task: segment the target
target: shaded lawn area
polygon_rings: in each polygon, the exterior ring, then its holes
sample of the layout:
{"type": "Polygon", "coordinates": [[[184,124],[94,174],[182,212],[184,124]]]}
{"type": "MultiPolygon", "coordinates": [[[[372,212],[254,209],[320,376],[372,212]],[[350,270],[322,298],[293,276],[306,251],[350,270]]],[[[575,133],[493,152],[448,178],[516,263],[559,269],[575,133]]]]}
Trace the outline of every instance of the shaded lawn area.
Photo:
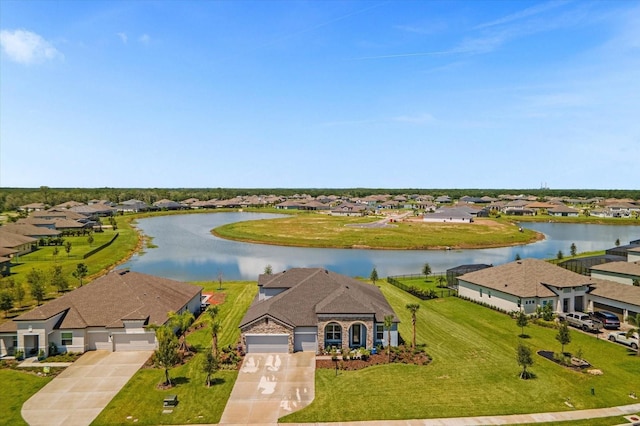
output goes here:
{"type": "MultiPolygon", "coordinates": [[[[188,335],[187,340],[189,344],[197,348],[198,352],[187,364],[170,369],[170,377],[178,384],[169,390],[157,390],[156,385],[164,380],[164,371],[160,369],[141,369],[134,376],[100,414],[92,424],[97,425],[121,424],[138,419],[136,424],[165,424],[218,423],[237,377],[237,371],[220,371],[214,374],[215,384],[208,389],[205,385],[206,376],[202,371],[202,364],[206,351],[210,350],[211,341],[210,328],[204,327],[188,335]],[[170,394],[177,394],[179,402],[171,414],[162,414],[163,408],[162,403],[165,396],[170,394]],[[132,416],[132,420],[127,420],[127,416],[132,416]]],[[[201,285],[209,292],[222,292],[226,294],[225,302],[220,305],[221,333],[219,337],[220,347],[231,345],[235,347],[240,335],[238,327],[241,319],[257,292],[256,282],[241,282],[223,283],[223,290],[218,290],[218,282],[195,283],[201,285]]],[[[197,321],[202,321],[205,316],[201,316],[197,321]]]]}
{"type": "Polygon", "coordinates": [[[429,366],[397,365],[372,367],[358,371],[341,371],[337,378],[333,370],[316,370],[316,398],[309,407],[283,418],[282,422],[315,422],[361,420],[408,419],[526,413],[570,410],[564,403],[568,397],[577,410],[636,403],[627,396],[634,386],[640,390],[636,376],[640,370],[640,359],[625,348],[571,329],[572,342],[564,350],[575,353],[581,347],[584,358],[605,373],[601,376],[594,376],[566,369],[535,354],[540,349],[560,351],[560,344],[555,340],[556,330],[532,325],[525,328],[528,339],[519,338],[520,330],[508,316],[457,298],[446,298],[422,301],[382,281],[380,287],[401,320],[400,333],[406,341],[411,341],[411,320],[409,311],[404,307],[408,303],[418,303],[417,342],[425,342],[433,361],[429,366]],[[524,381],[518,378],[520,370],[515,357],[516,347],[521,339],[532,348],[535,364],[528,369],[536,374],[536,379],[524,381]],[[592,386],[596,394],[591,396],[592,386]]]}
{"type": "Polygon", "coordinates": [[[5,388],[0,399],[0,424],[5,425],[27,425],[21,416],[21,407],[29,398],[48,383],[53,377],[43,377],[24,371],[20,371],[8,369],[0,369],[0,381],[5,388]]]}

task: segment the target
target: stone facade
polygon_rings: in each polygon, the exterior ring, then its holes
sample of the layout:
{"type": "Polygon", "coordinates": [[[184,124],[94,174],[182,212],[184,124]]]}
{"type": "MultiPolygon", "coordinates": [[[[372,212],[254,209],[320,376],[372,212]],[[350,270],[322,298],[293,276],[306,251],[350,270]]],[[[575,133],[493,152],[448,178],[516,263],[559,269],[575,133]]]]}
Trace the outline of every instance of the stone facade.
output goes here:
{"type": "Polygon", "coordinates": [[[294,344],[293,337],[294,339],[293,329],[281,323],[270,318],[266,317],[259,320],[241,329],[242,337],[242,349],[245,353],[247,351],[245,334],[288,334],[288,340],[289,352],[293,354],[294,348],[294,344]]]}
{"type": "Polygon", "coordinates": [[[325,328],[328,323],[336,323],[340,325],[342,329],[341,338],[342,336],[342,342],[341,346],[344,348],[348,348],[350,343],[350,329],[353,324],[360,324],[366,328],[366,348],[370,349],[374,347],[374,337],[375,329],[374,318],[371,316],[357,316],[337,316],[329,318],[323,318],[318,320],[318,347],[321,352],[325,349],[325,328]]]}

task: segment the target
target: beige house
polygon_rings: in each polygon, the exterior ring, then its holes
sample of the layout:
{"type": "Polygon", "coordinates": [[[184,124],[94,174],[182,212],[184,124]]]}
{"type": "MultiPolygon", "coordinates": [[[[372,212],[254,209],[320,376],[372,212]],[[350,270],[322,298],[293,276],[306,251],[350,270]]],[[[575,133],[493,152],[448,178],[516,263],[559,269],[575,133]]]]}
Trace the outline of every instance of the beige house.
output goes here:
{"type": "Polygon", "coordinates": [[[42,305],[0,326],[0,356],[11,355],[17,350],[23,351],[26,357],[36,355],[41,351],[47,354],[51,345],[55,345],[59,352],[83,352],[91,350],[128,351],[156,349],[155,333],[146,329],[149,324],[161,325],[167,322],[170,310],[179,313],[188,310],[195,314],[200,313],[201,293],[203,288],[182,282],[124,270],[111,272],[86,285],[42,305]]]}

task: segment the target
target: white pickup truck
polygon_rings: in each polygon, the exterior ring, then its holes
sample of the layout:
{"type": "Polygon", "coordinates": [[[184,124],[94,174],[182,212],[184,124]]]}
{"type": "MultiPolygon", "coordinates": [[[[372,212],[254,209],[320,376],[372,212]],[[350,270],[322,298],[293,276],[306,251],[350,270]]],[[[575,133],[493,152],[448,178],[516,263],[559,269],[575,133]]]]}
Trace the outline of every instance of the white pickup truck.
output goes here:
{"type": "Polygon", "coordinates": [[[601,322],[593,318],[588,314],[580,312],[572,312],[568,313],[562,313],[558,314],[558,321],[566,321],[570,325],[581,329],[584,331],[593,331],[597,332],[604,326],[601,322]]]}

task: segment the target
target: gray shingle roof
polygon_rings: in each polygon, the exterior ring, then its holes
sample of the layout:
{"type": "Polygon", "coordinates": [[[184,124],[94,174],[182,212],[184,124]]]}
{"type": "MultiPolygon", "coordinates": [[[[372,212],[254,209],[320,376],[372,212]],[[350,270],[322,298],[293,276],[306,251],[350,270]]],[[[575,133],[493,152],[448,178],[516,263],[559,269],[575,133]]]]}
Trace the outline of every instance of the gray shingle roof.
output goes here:
{"type": "Polygon", "coordinates": [[[361,282],[352,278],[320,268],[296,268],[271,276],[260,275],[258,284],[267,288],[283,288],[288,289],[281,293],[264,301],[255,300],[242,320],[240,326],[242,327],[264,316],[270,316],[292,327],[307,326],[317,326],[319,314],[373,314],[377,322],[382,322],[385,315],[392,315],[398,321],[393,310],[379,289],[375,286],[361,282]]]}

